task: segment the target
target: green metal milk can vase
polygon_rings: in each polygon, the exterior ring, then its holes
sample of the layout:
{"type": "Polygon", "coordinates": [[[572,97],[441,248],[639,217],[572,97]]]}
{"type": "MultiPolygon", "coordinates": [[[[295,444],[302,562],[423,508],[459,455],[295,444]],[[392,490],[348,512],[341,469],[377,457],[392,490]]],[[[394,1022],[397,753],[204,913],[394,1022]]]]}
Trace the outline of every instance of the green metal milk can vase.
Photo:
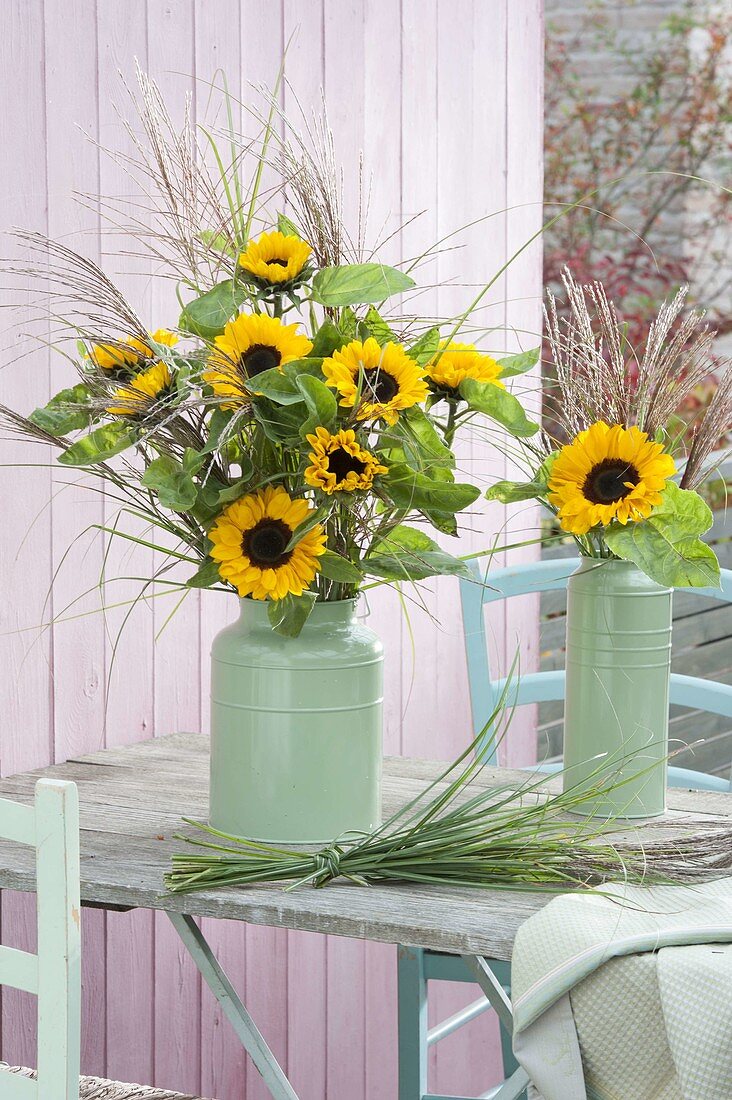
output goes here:
{"type": "Polygon", "coordinates": [[[383,648],[376,634],[356,619],[356,601],[317,602],[298,638],[283,637],[272,630],[265,601],[241,599],[239,620],[218,634],[212,646],[210,823],[217,829],[237,836],[280,842],[309,843],[328,842],[348,830],[371,830],[381,823],[383,648]]]}
{"type": "Polygon", "coordinates": [[[584,790],[600,786],[599,792],[577,811],[581,813],[632,818],[656,816],[665,811],[672,614],[672,590],[659,585],[628,561],[587,559],[569,579],[567,610],[566,679],[564,754],[564,787],[584,790]]]}

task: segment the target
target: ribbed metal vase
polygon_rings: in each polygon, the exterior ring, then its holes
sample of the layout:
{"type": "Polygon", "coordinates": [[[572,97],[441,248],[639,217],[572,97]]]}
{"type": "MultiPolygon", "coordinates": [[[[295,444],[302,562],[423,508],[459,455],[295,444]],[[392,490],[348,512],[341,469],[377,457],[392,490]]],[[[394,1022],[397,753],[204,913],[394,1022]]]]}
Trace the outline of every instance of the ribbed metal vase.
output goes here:
{"type": "Polygon", "coordinates": [[[299,637],[287,639],[271,630],[265,601],[241,599],[239,620],[218,634],[212,646],[210,823],[217,829],[238,836],[277,842],[310,843],[328,842],[347,830],[373,830],[381,821],[383,650],[378,635],[356,619],[355,600],[316,604],[299,637]]]}
{"type": "Polygon", "coordinates": [[[664,812],[667,770],[669,694],[672,614],[672,590],[656,584],[630,562],[586,559],[569,579],[567,608],[566,685],[563,786],[585,790],[600,785],[600,791],[578,811],[599,816],[632,818],[658,816],[664,812]]]}

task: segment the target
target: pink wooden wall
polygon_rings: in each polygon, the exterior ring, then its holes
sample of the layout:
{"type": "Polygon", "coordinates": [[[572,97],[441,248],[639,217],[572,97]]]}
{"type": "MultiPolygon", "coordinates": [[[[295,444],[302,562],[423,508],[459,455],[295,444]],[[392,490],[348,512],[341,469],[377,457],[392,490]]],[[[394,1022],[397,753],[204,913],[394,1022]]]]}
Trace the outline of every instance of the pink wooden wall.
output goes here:
{"type": "MultiPolygon", "coordinates": [[[[175,321],[166,294],[116,254],[120,241],[100,235],[97,215],[73,202],[72,190],[119,196],[130,191],[122,169],[82,136],[79,127],[108,148],[126,145],[114,104],[125,104],[117,69],[132,77],[133,57],[155,77],[174,102],[192,88],[199,119],[205,111],[209,81],[219,67],[245,99],[248,81],[272,83],[287,40],[297,32],[288,59],[288,77],[305,108],[316,104],[323,86],[348,181],[361,149],[373,177],[372,226],[377,229],[425,209],[427,213],[401,235],[398,250],[407,257],[471,219],[495,212],[424,272],[424,280],[440,287],[424,297],[424,311],[456,312],[540,223],[542,0],[70,0],[5,0],[0,7],[0,228],[22,224],[63,238],[106,264],[153,327],[175,321]]],[[[0,760],[3,774],[179,729],[207,728],[207,653],[212,635],[235,612],[231,600],[194,593],[155,642],[170,607],[162,597],[135,608],[112,661],[115,635],[128,607],[90,616],[68,618],[95,605],[93,599],[65,608],[98,579],[105,547],[100,538],[78,532],[114,514],[109,504],[46,469],[44,450],[1,441],[2,463],[26,464],[0,473],[0,760]],[[68,620],[44,631],[36,628],[53,616],[68,620]]],[[[396,1096],[395,955],[392,947],[208,921],[207,933],[305,1100],[391,1100],[396,1096]]],[[[84,913],[84,1064],[86,1071],[161,1084],[227,1100],[259,1100],[267,1095],[160,915],[84,913]]],[[[456,583],[445,580],[426,594],[431,616],[412,607],[408,623],[393,594],[374,597],[372,622],[386,639],[387,656],[386,752],[446,759],[457,753],[470,734],[456,583]]],[[[533,247],[498,282],[481,317],[499,329],[486,345],[498,352],[537,344],[541,269],[539,247],[533,247]]],[[[23,411],[42,403],[68,380],[65,366],[44,351],[13,364],[24,339],[13,318],[4,317],[0,400],[23,411]]],[[[435,1049],[431,1086],[441,1092],[488,1088],[493,1040],[483,1020],[435,1049]]],[[[524,668],[530,666],[536,643],[536,606],[531,602],[501,611],[492,621],[495,651],[504,665],[521,637],[524,668]]],[[[527,509],[508,520],[497,504],[474,512],[464,542],[473,549],[523,538],[534,517],[527,509]]],[[[3,995],[2,1055],[9,1060],[33,1060],[32,1010],[24,996],[3,995]]],[[[508,469],[501,452],[474,441],[462,447],[461,462],[468,475],[486,481],[508,469]]],[[[2,938],[18,944],[33,938],[28,900],[4,896],[2,938]]],[[[150,567],[145,557],[112,545],[106,575],[123,577],[150,567]]],[[[514,729],[508,751],[512,763],[532,758],[531,714],[514,729]]],[[[465,1002],[469,991],[443,989],[434,1001],[443,1013],[465,1002]]],[[[107,604],[126,599],[128,585],[108,583],[107,604]]]]}

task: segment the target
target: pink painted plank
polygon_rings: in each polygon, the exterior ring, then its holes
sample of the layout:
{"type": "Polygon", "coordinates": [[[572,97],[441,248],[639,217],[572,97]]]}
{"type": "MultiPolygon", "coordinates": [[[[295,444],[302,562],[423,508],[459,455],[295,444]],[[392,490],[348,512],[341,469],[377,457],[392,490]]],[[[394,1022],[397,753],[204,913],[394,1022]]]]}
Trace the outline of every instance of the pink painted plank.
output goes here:
{"type": "MultiPolygon", "coordinates": [[[[504,138],[502,127],[495,125],[502,115],[505,26],[505,3],[483,5],[473,0],[461,0],[456,19],[456,5],[437,0],[438,83],[437,130],[437,208],[439,237],[477,219],[500,212],[506,205],[505,179],[494,167],[504,158],[490,159],[490,142],[500,145],[504,138]],[[460,125],[465,118],[472,120],[469,128],[460,125]],[[489,94],[492,110],[484,109],[489,94]],[[492,74],[488,91],[486,76],[492,74]]],[[[438,655],[440,682],[450,687],[438,697],[437,720],[442,758],[453,758],[467,745],[470,717],[457,581],[448,579],[437,585],[438,655]]],[[[462,231],[449,242],[459,247],[441,256],[438,262],[440,315],[460,314],[500,266],[502,215],[495,217],[462,231]]],[[[491,1084],[489,1068],[497,1059],[497,1035],[485,1019],[431,1049],[432,1088],[442,1093],[461,1092],[479,1094],[491,1084]]],[[[462,438],[457,449],[458,467],[469,481],[484,485],[505,472],[501,453],[472,434],[462,438]]],[[[501,279],[469,323],[470,328],[458,338],[487,348],[491,346],[481,329],[505,323],[505,281],[501,279]]],[[[484,503],[479,500],[461,520],[463,552],[488,547],[496,532],[487,522],[484,503]]],[[[475,987],[437,983],[430,1001],[435,1020],[447,1017],[475,998],[475,987]]]]}
{"type": "MultiPolygon", "coordinates": [[[[245,998],[249,1008],[278,1059],[286,1066],[288,1049],[287,1017],[288,961],[288,935],[286,931],[251,926],[246,929],[246,953],[245,998]]],[[[266,0],[249,0],[243,12],[241,47],[243,76],[250,86],[243,89],[242,101],[255,102],[261,111],[266,109],[266,103],[250,87],[262,85],[268,89],[274,88],[285,45],[283,7],[282,0],[276,3],[266,0]]],[[[254,1066],[248,1061],[246,1075],[246,1100],[268,1100],[269,1094],[254,1066]]],[[[280,186],[280,178],[276,172],[267,169],[263,176],[263,195],[280,186]]],[[[244,133],[255,134],[257,124],[244,113],[244,133]]],[[[282,209],[283,201],[275,197],[271,205],[274,210],[282,209]]],[[[278,102],[283,103],[282,91],[278,102]]]]}
{"type": "MultiPolygon", "coordinates": [[[[522,5],[508,5],[507,44],[507,133],[512,136],[507,149],[507,179],[510,198],[516,206],[508,220],[507,251],[510,255],[540,229],[542,220],[541,196],[543,179],[543,125],[542,96],[544,35],[542,0],[530,0],[522,5]],[[527,95],[526,80],[519,77],[517,67],[530,76],[527,95]],[[523,146],[515,136],[522,135],[523,146]]],[[[535,347],[541,343],[542,243],[540,238],[509,267],[507,278],[509,313],[514,329],[514,349],[535,347]]],[[[539,630],[539,598],[529,596],[506,603],[507,658],[519,647],[521,671],[526,672],[538,668],[539,630]]],[[[507,745],[507,763],[514,766],[536,760],[536,706],[521,708],[507,745]]],[[[511,543],[533,537],[540,519],[536,504],[514,506],[507,525],[511,543]]],[[[540,370],[537,366],[517,390],[537,418],[540,410],[540,370]]],[[[541,554],[537,545],[514,552],[512,561],[536,560],[541,554]]],[[[508,477],[516,472],[509,465],[508,477]]]]}
{"type": "MultiPolygon", "coordinates": [[[[154,1074],[154,922],[153,913],[138,911],[128,914],[109,914],[107,920],[107,1073],[116,1079],[151,1081],[154,1074]]],[[[107,667],[108,689],[106,735],[109,745],[152,737],[154,730],[153,687],[154,681],[153,616],[150,603],[139,603],[134,609],[116,608],[107,613],[107,667]]],[[[112,0],[101,0],[96,13],[99,50],[99,136],[103,147],[126,152],[131,148],[115,108],[120,105],[127,114],[130,108],[118,74],[120,69],[132,86],[134,81],[133,58],[137,57],[144,69],[147,64],[147,6],[144,0],[135,0],[121,7],[112,0]]],[[[123,578],[149,575],[153,555],[114,538],[110,539],[105,592],[108,602],[136,598],[140,585],[123,578]]],[[[115,279],[144,319],[150,312],[145,263],[118,255],[128,244],[119,232],[103,236],[105,270],[115,279]]],[[[100,166],[100,190],[103,195],[118,198],[133,196],[135,189],[118,161],[102,155],[100,166]]],[[[105,511],[107,524],[114,522],[115,512],[109,501],[105,511]]],[[[136,529],[128,516],[121,521],[126,531],[136,529]]]]}
{"type": "MultiPolygon", "coordinates": [[[[53,593],[54,613],[62,618],[67,605],[71,613],[96,612],[86,617],[61,623],[54,628],[54,759],[59,761],[103,747],[105,695],[104,626],[95,595],[78,603],[81,576],[93,584],[102,566],[103,540],[99,532],[90,532],[81,542],[78,535],[89,525],[103,522],[104,511],[101,497],[85,488],[61,488],[61,483],[75,480],[59,473],[52,510],[53,530],[52,561],[56,576],[53,593]]],[[[46,149],[47,171],[51,183],[48,200],[49,233],[99,261],[98,215],[74,200],[74,192],[98,190],[100,156],[91,139],[97,136],[98,113],[95,5],[92,0],[73,0],[69,5],[45,5],[45,71],[48,126],[46,149]],[[70,65],[66,35],[69,24],[75,26],[75,64],[70,65]]],[[[106,1059],[106,991],[104,978],[106,963],[106,918],[103,912],[83,911],[82,1018],[82,1071],[102,1075],[106,1059]]],[[[58,355],[52,361],[52,392],[76,382],[76,372],[58,355]]]]}
{"type": "MultiPolygon", "coordinates": [[[[201,1077],[200,1054],[200,976],[165,914],[154,914],[154,1083],[166,1088],[198,1093],[201,1077]]],[[[200,595],[191,590],[180,603],[181,592],[158,585],[153,610],[155,645],[154,733],[158,735],[182,729],[200,729],[201,707],[200,684],[200,595]]],[[[148,70],[162,92],[175,125],[182,125],[185,101],[195,73],[194,9],[192,0],[173,5],[148,2],[147,18],[148,70]]],[[[149,328],[175,327],[179,311],[174,286],[167,280],[153,279],[150,290],[149,328]]],[[[185,579],[185,572],[181,571],[179,579],[185,579]]]]}
{"type": "MultiPolygon", "coordinates": [[[[364,119],[363,148],[366,186],[369,190],[369,216],[366,241],[368,245],[385,240],[399,229],[402,220],[401,155],[403,142],[402,121],[394,108],[402,102],[401,13],[399,5],[384,5],[375,0],[366,0],[364,7],[364,119]]],[[[364,948],[364,1012],[365,1016],[364,1089],[365,1100],[397,1096],[396,947],[366,942],[364,948]]],[[[382,636],[385,652],[384,747],[388,754],[401,752],[402,673],[400,653],[403,642],[403,612],[396,591],[385,586],[369,594],[365,602],[373,609],[367,623],[382,636]]],[[[401,262],[402,243],[398,232],[378,253],[385,262],[401,262]]]]}
{"type": "MultiPolygon", "coordinates": [[[[247,7],[236,0],[221,0],[213,6],[208,0],[196,0],[194,12],[195,32],[195,67],[196,73],[195,98],[198,121],[204,116],[211,125],[225,126],[225,118],[211,85],[215,82],[221,85],[221,70],[226,74],[231,92],[235,99],[241,100],[244,79],[241,62],[241,37],[247,7]]],[[[244,1058],[220,1009],[204,986],[201,991],[200,1032],[201,1093],[205,1096],[243,1096],[245,1075],[244,1058]]],[[[210,648],[214,635],[236,616],[236,600],[220,593],[202,592],[201,597],[200,678],[201,726],[205,732],[209,730],[210,648]]],[[[203,931],[219,958],[226,966],[240,993],[244,990],[245,944],[245,928],[207,919],[202,922],[203,931]]],[[[241,126],[241,110],[237,103],[234,108],[237,122],[241,126]]]]}
{"type": "MultiPolygon", "coordinates": [[[[51,514],[47,507],[51,489],[49,470],[40,465],[36,469],[4,470],[0,484],[0,509],[6,520],[0,564],[0,654],[3,673],[3,718],[0,766],[3,774],[41,765],[49,760],[53,711],[48,672],[53,660],[52,634],[37,629],[52,611],[43,604],[50,585],[51,514]]],[[[47,198],[45,152],[46,118],[42,44],[44,40],[43,4],[38,0],[22,5],[3,5],[0,14],[0,67],[6,103],[14,106],[1,112],[0,137],[6,150],[11,150],[0,178],[3,228],[28,223],[41,230],[47,229],[47,198]]],[[[14,356],[35,346],[20,336],[27,328],[22,310],[3,314],[2,369],[0,373],[0,401],[25,411],[47,401],[49,394],[48,354],[37,350],[17,364],[14,356]]],[[[2,993],[2,1055],[8,1059],[35,1063],[36,999],[6,988],[2,993]]],[[[2,942],[31,951],[35,943],[35,908],[33,899],[5,892],[2,899],[2,942]]],[[[44,448],[24,446],[5,437],[0,444],[0,460],[4,465],[47,462],[44,448]]],[[[7,304],[22,302],[23,294],[15,289],[4,298],[7,304]]]]}
{"type": "MultiPolygon", "coordinates": [[[[407,257],[416,257],[435,241],[438,235],[437,214],[437,182],[438,154],[435,116],[438,92],[436,0],[405,0],[402,6],[401,211],[404,221],[420,216],[406,226],[401,235],[402,253],[407,257]]],[[[401,662],[402,751],[405,755],[438,758],[442,755],[441,737],[435,723],[438,706],[438,636],[429,617],[437,612],[433,581],[420,587],[420,601],[427,607],[424,611],[415,600],[415,591],[411,585],[403,585],[405,601],[402,627],[401,662]]],[[[428,317],[436,314],[437,300],[433,289],[414,298],[409,308],[428,317]]],[[[434,287],[437,267],[433,263],[417,269],[414,274],[420,288],[434,287]]]]}
{"type": "MultiPolygon", "coordinates": [[[[202,990],[202,1095],[220,1100],[248,1100],[247,1071],[247,1058],[239,1042],[234,1038],[229,1024],[205,984],[202,990]]],[[[219,962],[232,980],[240,995],[244,994],[247,956],[246,926],[238,922],[208,921],[202,925],[219,962]]]]}
{"type": "MultiPolygon", "coordinates": [[[[343,212],[346,223],[356,237],[359,199],[357,170],[364,141],[364,92],[366,79],[364,47],[364,0],[324,0],[324,63],[323,86],[338,159],[344,166],[343,212]]],[[[327,945],[327,1096],[365,1100],[365,1038],[366,1008],[364,999],[365,947],[363,943],[331,937],[327,945]]]]}
{"type": "MultiPolygon", "coordinates": [[[[327,942],[325,937],[306,933],[290,932],[287,938],[287,992],[286,1015],[287,1041],[287,1067],[295,1088],[303,1100],[318,1100],[326,1095],[327,1060],[326,1055],[327,988],[326,978],[327,958],[327,942]]],[[[306,8],[296,0],[284,0],[283,11],[284,42],[291,42],[287,59],[287,84],[284,90],[284,108],[293,125],[300,130],[303,126],[301,109],[307,114],[320,103],[323,80],[323,0],[314,0],[306,8]]]]}

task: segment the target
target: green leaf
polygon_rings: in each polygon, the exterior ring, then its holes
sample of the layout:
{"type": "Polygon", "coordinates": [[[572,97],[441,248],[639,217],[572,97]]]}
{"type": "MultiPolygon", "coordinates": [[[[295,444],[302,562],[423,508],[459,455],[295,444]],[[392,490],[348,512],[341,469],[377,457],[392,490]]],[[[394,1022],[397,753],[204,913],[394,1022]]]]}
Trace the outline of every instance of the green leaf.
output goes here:
{"type": "Polygon", "coordinates": [[[363,561],[363,568],[370,574],[393,580],[419,580],[438,575],[472,576],[466,563],[442,550],[436,542],[420,530],[401,524],[375,547],[374,551],[363,561]]]}
{"type": "Polygon", "coordinates": [[[383,476],[382,481],[390,498],[398,508],[424,512],[431,520],[436,514],[439,519],[440,514],[453,515],[472,504],[480,494],[480,490],[474,485],[437,480],[411,470],[408,466],[398,464],[391,467],[388,474],[383,476]]]}
{"type": "Polygon", "coordinates": [[[82,430],[88,427],[92,417],[89,391],[85,385],[78,384],[73,387],[60,391],[44,407],[38,408],[31,413],[29,419],[43,430],[58,436],[65,435],[72,431],[82,430]]]}
{"type": "Polygon", "coordinates": [[[58,461],[64,465],[77,466],[85,466],[103,462],[133,445],[136,441],[137,435],[136,430],[123,420],[118,420],[102,426],[77,441],[58,456],[58,461]]]}
{"type": "Polygon", "coordinates": [[[556,456],[556,452],[547,457],[531,481],[527,482],[501,481],[490,487],[485,494],[487,500],[497,500],[504,504],[520,502],[531,499],[539,499],[545,497],[548,491],[548,482],[556,456]]]}
{"type": "Polygon", "coordinates": [[[264,396],[278,404],[294,404],[303,401],[303,396],[293,379],[276,367],[256,375],[249,384],[254,394],[264,396]]]}
{"type": "Polygon", "coordinates": [[[195,574],[186,581],[187,586],[193,588],[208,588],[214,585],[225,583],[220,576],[217,563],[209,559],[201,565],[195,574]]]}
{"type": "Polygon", "coordinates": [[[719,564],[713,550],[698,537],[712,526],[713,518],[711,510],[696,492],[681,489],[673,482],[668,482],[662,494],[662,501],[646,520],[625,525],[614,523],[604,531],[605,542],[614,554],[623,559],[632,561],[657,583],[670,587],[720,587],[719,564]]]}
{"type": "Polygon", "coordinates": [[[349,560],[327,549],[318,559],[322,575],[328,579],[347,584],[358,584],[362,579],[363,575],[361,570],[349,560]]]}
{"type": "Polygon", "coordinates": [[[379,313],[374,306],[370,306],[363,323],[365,324],[370,335],[382,346],[390,342],[398,343],[396,335],[379,313]]]}
{"type": "Polygon", "coordinates": [[[420,472],[430,472],[440,467],[451,471],[455,466],[455,457],[451,450],[447,447],[438,433],[431,419],[419,407],[415,406],[402,414],[390,433],[390,437],[398,438],[409,466],[420,472]]]}
{"type": "Polygon", "coordinates": [[[304,422],[300,428],[300,436],[304,438],[319,426],[330,428],[334,426],[337,415],[338,407],[336,398],[333,392],[323,381],[308,375],[301,375],[296,379],[296,384],[303,396],[311,415],[304,422]]]}
{"type": "Polygon", "coordinates": [[[434,327],[427,330],[407,351],[409,356],[423,366],[427,364],[436,354],[439,349],[440,333],[438,327],[434,327]]]}
{"type": "Polygon", "coordinates": [[[205,454],[215,453],[219,448],[220,441],[233,417],[235,412],[229,410],[215,409],[210,418],[208,426],[208,436],[203,452],[205,454]]]}
{"type": "Polygon", "coordinates": [[[315,334],[313,338],[313,346],[311,352],[312,357],[319,357],[323,358],[331,356],[334,351],[339,349],[347,342],[339,328],[331,320],[326,320],[320,327],[315,334]]]}
{"type": "Polygon", "coordinates": [[[196,474],[202,468],[206,461],[206,453],[197,451],[191,447],[186,447],[183,456],[183,467],[186,472],[191,475],[196,474]]]}
{"type": "Polygon", "coordinates": [[[247,469],[243,471],[243,476],[225,488],[219,489],[216,495],[216,502],[219,507],[237,500],[248,492],[250,488],[250,484],[253,473],[253,465],[251,461],[247,459],[247,469]]]}
{"type": "Polygon", "coordinates": [[[484,414],[502,425],[515,437],[524,438],[534,435],[539,429],[539,425],[528,419],[519,401],[508,391],[490,382],[481,382],[467,377],[460,383],[459,392],[471,409],[484,414]]]}
{"type": "Polygon", "coordinates": [[[516,503],[533,499],[537,499],[546,493],[546,485],[537,481],[533,481],[524,483],[505,480],[496,483],[487,490],[485,494],[486,499],[492,501],[498,501],[504,504],[516,503]]]}
{"type": "Polygon", "coordinates": [[[438,544],[423,531],[406,525],[398,525],[383,539],[374,547],[374,553],[381,553],[407,550],[412,551],[427,551],[439,549],[438,544]]]}
{"type": "Polygon", "coordinates": [[[338,327],[343,339],[344,344],[359,338],[359,328],[361,323],[353,310],[347,307],[343,309],[340,315],[338,327]]]}
{"type": "Polygon", "coordinates": [[[509,356],[497,361],[501,369],[501,378],[511,377],[522,374],[528,371],[539,361],[540,353],[540,347],[531,350],[509,356]]]}
{"type": "Polygon", "coordinates": [[[277,227],[279,231],[286,236],[293,236],[302,239],[302,235],[289,217],[282,213],[277,214],[277,227]]]}
{"type": "Polygon", "coordinates": [[[297,637],[300,633],[312,610],[317,598],[315,592],[305,592],[300,596],[289,595],[280,600],[268,602],[268,615],[270,623],[276,633],[288,637],[297,637]]]}
{"type": "Polygon", "coordinates": [[[329,517],[331,510],[329,507],[319,507],[321,508],[311,509],[303,520],[294,530],[284,552],[290,552],[300,542],[303,537],[317,526],[325,522],[329,517]]]}
{"type": "Polygon", "coordinates": [[[252,404],[252,410],[256,419],[260,423],[267,438],[277,443],[292,443],[299,447],[300,441],[300,432],[305,416],[305,410],[301,404],[283,405],[274,403],[264,398],[257,398],[252,404]]]}
{"type": "Polygon", "coordinates": [[[322,358],[311,356],[305,358],[293,360],[283,365],[282,369],[287,377],[294,381],[300,376],[305,374],[323,380],[322,367],[322,358]]]}
{"type": "Polygon", "coordinates": [[[195,504],[198,493],[198,489],[189,472],[172,456],[164,455],[150,462],[141,479],[143,485],[153,490],[163,506],[178,512],[188,511],[195,504]]]}
{"type": "Polygon", "coordinates": [[[401,271],[378,263],[365,263],[324,268],[317,272],[312,281],[312,298],[324,306],[347,306],[355,304],[375,304],[393,295],[407,290],[415,285],[414,280],[401,271]]]}
{"type": "Polygon", "coordinates": [[[363,568],[368,574],[395,581],[411,580],[416,581],[439,575],[472,576],[466,563],[439,549],[435,551],[413,552],[404,551],[399,553],[380,555],[371,555],[363,560],[363,568]]]}
{"type": "Polygon", "coordinates": [[[212,340],[223,332],[225,326],[247,298],[247,292],[232,279],[220,283],[211,290],[186,305],[180,316],[179,328],[208,340],[212,340]]]}
{"type": "Polygon", "coordinates": [[[229,239],[225,234],[211,230],[203,230],[198,234],[200,239],[205,246],[233,257],[237,254],[229,239]]]}

